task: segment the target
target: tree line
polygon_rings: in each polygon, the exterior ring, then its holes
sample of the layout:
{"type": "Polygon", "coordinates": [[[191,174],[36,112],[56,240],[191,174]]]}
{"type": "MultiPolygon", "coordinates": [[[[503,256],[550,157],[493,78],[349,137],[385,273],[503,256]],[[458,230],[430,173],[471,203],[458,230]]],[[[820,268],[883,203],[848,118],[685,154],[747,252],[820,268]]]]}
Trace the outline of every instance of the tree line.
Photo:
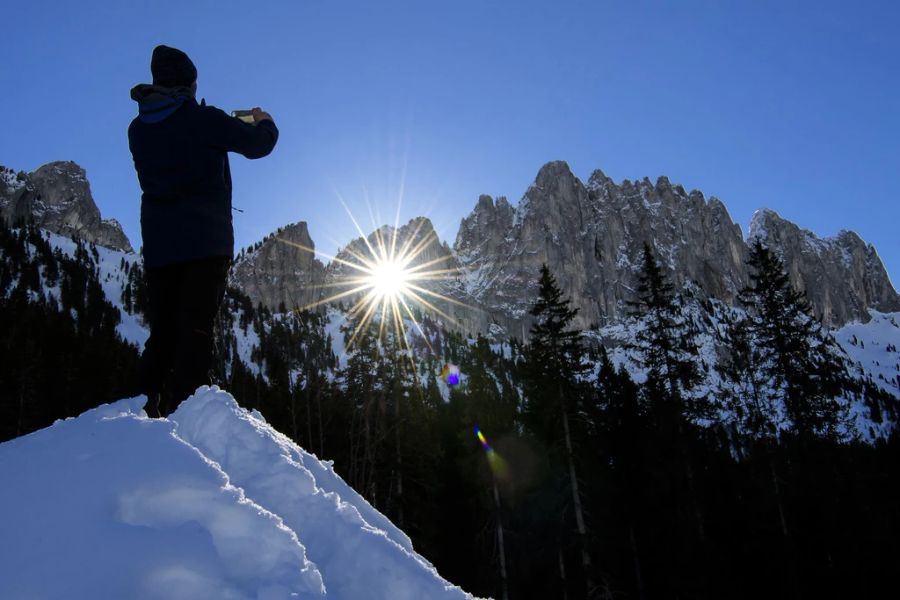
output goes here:
{"type": "Polygon", "coordinates": [[[661,598],[820,596],[878,590],[898,555],[890,542],[898,527],[898,486],[891,470],[897,454],[897,436],[871,444],[854,439],[850,409],[867,411],[872,421],[897,420],[897,400],[866,380],[850,377],[839,348],[813,315],[803,295],[792,288],[779,259],[758,243],[751,251],[752,284],[740,294],[744,310],[727,313],[718,332],[721,355],[714,365],[705,364],[696,343],[697,326],[647,246],[631,312],[638,329],[629,351],[643,372],[639,381],[600,344],[570,328],[575,313],[547,269],[541,271],[529,339],[494,343],[481,336],[469,340],[420,315],[422,333],[411,337],[416,347],[373,323],[357,334],[358,320],[351,317],[339,333],[355,344],[341,363],[319,313],[270,312],[245,300],[226,312],[259,333],[259,373],[222,366],[223,383],[248,407],[259,409],[274,426],[311,451],[335,461],[335,468],[351,485],[410,534],[416,546],[449,579],[476,594],[504,598],[661,598]],[[442,363],[458,364],[464,383],[450,389],[437,379],[442,363]],[[490,456],[473,432],[475,425],[490,438],[490,456]],[[718,370],[720,385],[708,386],[710,368],[718,370]]]}
{"type": "MultiPolygon", "coordinates": [[[[899,559],[895,541],[900,530],[897,435],[869,444],[853,439],[850,409],[868,411],[870,419],[897,422],[898,401],[867,381],[850,377],[834,342],[790,283],[778,258],[758,243],[751,251],[752,280],[739,299],[745,310],[729,312],[718,329],[720,355],[714,365],[706,364],[698,349],[696,324],[647,245],[631,311],[636,333],[627,351],[640,369],[636,375],[614,360],[612,349],[570,327],[576,313],[545,266],[541,271],[528,339],[498,342],[448,331],[426,315],[417,314],[422,333],[405,337],[349,314],[340,330],[332,327],[325,312],[271,311],[230,288],[218,326],[218,380],[245,407],[259,410],[274,427],[322,459],[333,459],[337,473],[402,528],[444,577],[476,595],[504,598],[563,598],[876,597],[899,559]],[[459,386],[447,386],[438,375],[444,363],[457,364],[464,378],[459,386]],[[345,356],[335,355],[333,335],[354,343],[345,356]],[[709,386],[708,370],[716,369],[718,385],[709,386]],[[242,346],[247,337],[258,341],[253,349],[242,346]]],[[[74,260],[52,249],[35,229],[0,229],[0,383],[4,440],[125,395],[138,352],[115,335],[117,311],[103,299],[90,245],[78,243],[74,260]],[[66,300],[41,299],[44,280],[66,287],[66,300]]],[[[126,269],[122,305],[139,313],[145,297],[139,265],[126,269]]]]}
{"type": "Polygon", "coordinates": [[[77,240],[72,257],[52,246],[46,233],[32,226],[11,227],[0,220],[0,442],[50,425],[57,419],[77,415],[93,407],[133,394],[133,377],[139,355],[137,347],[123,340],[117,331],[121,318],[120,312],[105,296],[98,269],[99,255],[93,245],[77,240]]]}

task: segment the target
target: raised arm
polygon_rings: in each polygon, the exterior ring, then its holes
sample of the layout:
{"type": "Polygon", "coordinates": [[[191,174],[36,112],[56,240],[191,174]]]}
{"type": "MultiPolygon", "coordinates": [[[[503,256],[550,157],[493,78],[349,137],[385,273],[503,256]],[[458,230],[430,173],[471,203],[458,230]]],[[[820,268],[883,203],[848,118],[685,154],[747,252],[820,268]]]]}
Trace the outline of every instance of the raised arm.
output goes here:
{"type": "Polygon", "coordinates": [[[230,116],[220,109],[209,107],[212,121],[212,144],[230,152],[236,152],[250,159],[260,158],[266,156],[273,150],[278,138],[278,130],[270,116],[258,108],[254,109],[254,117],[257,123],[249,124],[230,116]]]}

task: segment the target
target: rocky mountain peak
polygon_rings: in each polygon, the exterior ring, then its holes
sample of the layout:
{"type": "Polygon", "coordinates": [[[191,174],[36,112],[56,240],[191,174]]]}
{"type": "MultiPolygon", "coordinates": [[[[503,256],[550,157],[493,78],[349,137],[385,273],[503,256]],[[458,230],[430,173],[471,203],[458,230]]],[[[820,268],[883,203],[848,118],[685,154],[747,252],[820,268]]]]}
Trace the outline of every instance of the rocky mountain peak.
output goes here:
{"type": "Polygon", "coordinates": [[[520,206],[536,203],[535,207],[551,209],[556,206],[577,204],[587,199],[587,190],[584,185],[572,172],[565,161],[554,161],[545,164],[539,171],[534,183],[527,191],[520,206]]]}
{"type": "Polygon", "coordinates": [[[0,216],[10,223],[23,221],[35,223],[40,227],[59,234],[82,239],[100,245],[127,252],[134,251],[119,223],[113,219],[103,220],[92,196],[85,170],[73,161],[57,161],[45,164],[30,174],[19,173],[14,179],[9,177],[11,170],[0,167],[6,174],[0,184],[0,216]]]}
{"type": "Polygon", "coordinates": [[[554,161],[547,163],[540,169],[534,182],[528,189],[520,201],[514,217],[514,225],[536,234],[540,231],[551,236],[562,227],[564,221],[571,221],[581,226],[588,203],[588,190],[584,185],[572,172],[565,161],[554,161]]]}
{"type": "Polygon", "coordinates": [[[379,227],[364,238],[360,237],[353,240],[337,254],[336,259],[328,264],[329,276],[333,277],[344,274],[350,269],[345,262],[360,263],[359,256],[369,260],[379,260],[382,253],[388,256],[392,253],[398,257],[408,254],[416,254],[416,259],[410,264],[414,265],[435,258],[443,253],[445,246],[441,243],[430,219],[426,217],[415,217],[403,225],[397,226],[386,224],[379,227]]]}
{"type": "Polygon", "coordinates": [[[71,181],[76,182],[87,183],[86,172],[82,167],[73,161],[52,161],[43,165],[37,169],[31,174],[33,179],[46,178],[64,177],[71,181]]]}
{"type": "Polygon", "coordinates": [[[868,308],[888,312],[900,310],[900,297],[894,289],[884,267],[873,246],[865,243],[855,232],[844,230],[834,237],[820,238],[810,231],[801,228],[769,209],[760,209],[754,213],[749,227],[748,242],[758,241],[775,252],[782,260],[793,285],[805,292],[818,316],[828,325],[838,326],[852,320],[869,321],[868,308]]]}
{"type": "MultiPolygon", "coordinates": [[[[390,257],[392,252],[397,259],[408,259],[405,268],[414,270],[419,279],[414,282],[417,287],[416,294],[428,302],[429,307],[418,307],[433,312],[434,307],[440,311],[438,316],[449,318],[448,327],[476,332],[479,322],[475,314],[478,309],[463,307],[461,300],[464,294],[460,288],[460,280],[463,276],[457,259],[448,245],[440,240],[430,220],[424,217],[418,217],[401,226],[383,225],[364,238],[360,237],[350,242],[327,266],[325,282],[330,294],[339,294],[350,291],[368,271],[351,266],[367,267],[369,263],[378,263],[382,253],[390,257]]],[[[351,305],[365,294],[365,289],[339,298],[347,305],[351,305]]],[[[482,202],[479,210],[487,214],[493,214],[497,207],[487,196],[489,202],[482,202]]],[[[477,213],[469,217],[469,223],[478,223],[477,213]]],[[[413,299],[410,307],[418,305],[413,299]]]]}
{"type": "Polygon", "coordinates": [[[239,254],[231,273],[231,283],[244,291],[255,304],[261,303],[276,311],[281,305],[288,309],[301,309],[317,302],[321,298],[326,268],[315,256],[315,245],[309,233],[307,223],[302,221],[285,226],[266,236],[262,242],[239,254]]]}
{"type": "Polygon", "coordinates": [[[767,208],[761,208],[754,212],[749,223],[747,239],[748,243],[756,241],[757,239],[764,240],[768,238],[768,232],[770,228],[776,231],[780,230],[788,222],[783,219],[774,211],[767,208]]]}
{"type": "Polygon", "coordinates": [[[493,210],[494,206],[494,201],[491,196],[482,194],[479,198],[475,208],[476,211],[484,211],[493,210]]]}
{"type": "Polygon", "coordinates": [[[308,225],[306,221],[302,221],[287,225],[282,228],[273,236],[276,242],[285,242],[293,244],[298,244],[307,248],[313,251],[315,250],[315,245],[308,230],[308,225]]]}
{"type": "Polygon", "coordinates": [[[561,160],[546,162],[540,169],[536,177],[534,185],[542,189],[551,190],[557,187],[571,185],[577,179],[566,162],[561,160]]]}
{"type": "MultiPolygon", "coordinates": [[[[561,287],[579,309],[577,326],[585,328],[625,316],[628,301],[632,300],[644,242],[649,242],[677,285],[692,281],[714,296],[733,300],[747,279],[742,265],[745,251],[739,228],[733,224],[720,201],[707,203],[702,194],[687,194],[681,185],[673,185],[667,177],[615,183],[600,170],[594,171],[586,187],[562,161],[546,164],[516,210],[515,227],[498,242],[488,243],[500,268],[480,268],[480,275],[470,292],[493,309],[492,320],[519,333],[533,300],[540,264],[547,263],[561,287]]],[[[484,238],[471,237],[478,229],[463,227],[458,237],[457,250],[464,265],[488,265],[492,262],[476,250],[485,247],[484,238]]],[[[487,239],[496,239],[491,231],[487,239]]]]}
{"type": "Polygon", "coordinates": [[[609,185],[614,184],[613,180],[606,175],[601,169],[595,169],[592,173],[588,181],[588,187],[592,188],[596,187],[609,185]]]}
{"type": "Polygon", "coordinates": [[[496,203],[491,196],[481,195],[473,211],[469,216],[462,219],[457,235],[455,246],[458,256],[471,256],[476,254],[487,255],[498,249],[513,223],[513,219],[516,211],[510,204],[505,197],[498,197],[496,203]],[[476,241],[481,251],[470,245],[476,241]]]}
{"type": "MultiPolygon", "coordinates": [[[[583,327],[621,319],[627,311],[627,302],[633,300],[643,243],[649,243],[672,282],[678,287],[689,284],[701,294],[729,303],[737,302],[738,292],[749,283],[747,260],[748,245],[721,200],[694,189],[689,193],[665,176],[616,183],[599,170],[593,172],[585,187],[562,160],[545,164],[513,212],[512,223],[497,218],[497,205],[492,207],[488,197],[480,198],[473,212],[462,221],[454,248],[461,264],[467,293],[478,301],[487,316],[480,328],[484,329],[495,322],[517,336],[526,326],[540,266],[546,262],[564,292],[579,309],[576,326],[583,327]]],[[[874,249],[850,231],[824,241],[766,209],[754,214],[748,239],[762,238],[783,256],[795,286],[816,288],[809,298],[828,325],[839,325],[853,319],[868,320],[868,307],[883,311],[898,310],[897,296],[874,249]]]]}

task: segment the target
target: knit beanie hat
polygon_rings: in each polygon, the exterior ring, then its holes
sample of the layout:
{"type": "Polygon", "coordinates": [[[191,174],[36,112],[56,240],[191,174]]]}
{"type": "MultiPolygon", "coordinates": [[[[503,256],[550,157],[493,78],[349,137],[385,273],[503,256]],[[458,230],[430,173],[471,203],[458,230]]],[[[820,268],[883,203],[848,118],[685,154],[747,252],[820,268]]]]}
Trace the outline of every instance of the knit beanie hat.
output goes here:
{"type": "Polygon", "coordinates": [[[154,85],[172,88],[182,86],[188,87],[197,80],[197,69],[188,56],[180,50],[163,45],[158,45],[153,51],[151,61],[151,70],[154,85]]]}

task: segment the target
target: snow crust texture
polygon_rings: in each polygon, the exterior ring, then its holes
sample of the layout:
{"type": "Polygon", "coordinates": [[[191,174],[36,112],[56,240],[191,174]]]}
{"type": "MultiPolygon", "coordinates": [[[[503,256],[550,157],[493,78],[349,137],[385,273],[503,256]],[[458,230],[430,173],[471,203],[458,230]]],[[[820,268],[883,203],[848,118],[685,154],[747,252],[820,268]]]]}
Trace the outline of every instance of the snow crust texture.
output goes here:
{"type": "Polygon", "coordinates": [[[354,491],[327,465],[268,426],[260,414],[242,409],[227,392],[203,386],[167,420],[146,418],[143,396],[103,406],[34,433],[0,445],[0,479],[5,483],[0,501],[0,599],[67,598],[279,600],[288,598],[451,599],[473,598],[441,578],[427,561],[414,552],[409,538],[354,491]]]}

